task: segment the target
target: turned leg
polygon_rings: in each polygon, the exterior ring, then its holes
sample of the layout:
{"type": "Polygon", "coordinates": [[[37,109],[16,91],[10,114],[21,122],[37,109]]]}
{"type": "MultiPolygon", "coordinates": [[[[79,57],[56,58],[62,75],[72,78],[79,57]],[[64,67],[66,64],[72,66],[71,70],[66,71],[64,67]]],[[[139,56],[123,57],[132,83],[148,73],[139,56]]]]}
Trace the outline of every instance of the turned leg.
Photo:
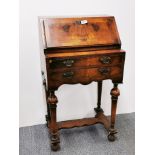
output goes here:
{"type": "Polygon", "coordinates": [[[47,103],[48,97],[48,92],[46,82],[44,71],[40,72],[42,73],[43,80],[43,84],[45,91],[46,96],[47,110],[47,115],[45,115],[46,120],[47,124],[46,123],[47,127],[49,127],[48,123],[50,120],[50,110],[48,102],[47,103]]]}
{"type": "Polygon", "coordinates": [[[111,106],[111,122],[110,126],[109,133],[108,137],[109,141],[114,141],[115,139],[115,135],[117,132],[115,128],[114,129],[116,116],[117,103],[118,97],[120,94],[120,92],[118,88],[117,89],[118,84],[116,83],[114,83],[114,88],[112,89],[110,94],[111,94],[112,105],[111,106]]]}
{"type": "Polygon", "coordinates": [[[51,137],[51,147],[53,151],[58,151],[56,150],[60,149],[60,144],[59,146],[60,141],[59,136],[57,123],[56,120],[57,122],[56,117],[56,112],[57,102],[58,102],[57,98],[54,93],[54,91],[50,92],[48,99],[48,101],[50,112],[51,120],[49,122],[49,126],[51,137]]]}
{"type": "Polygon", "coordinates": [[[47,103],[47,115],[45,116],[46,118],[47,125],[46,123],[47,127],[49,127],[49,123],[51,119],[50,112],[50,104],[48,102],[48,93],[46,89],[45,90],[47,103]]]}
{"type": "Polygon", "coordinates": [[[51,120],[50,113],[50,108],[48,102],[47,105],[47,115],[45,116],[46,120],[46,126],[49,127],[49,121],[51,120]]]}
{"type": "Polygon", "coordinates": [[[97,87],[98,92],[96,93],[98,93],[97,102],[97,108],[94,108],[94,109],[96,113],[101,112],[103,112],[103,109],[101,107],[101,101],[102,87],[102,81],[98,81],[100,82],[97,82],[97,85],[98,89],[97,87]]]}

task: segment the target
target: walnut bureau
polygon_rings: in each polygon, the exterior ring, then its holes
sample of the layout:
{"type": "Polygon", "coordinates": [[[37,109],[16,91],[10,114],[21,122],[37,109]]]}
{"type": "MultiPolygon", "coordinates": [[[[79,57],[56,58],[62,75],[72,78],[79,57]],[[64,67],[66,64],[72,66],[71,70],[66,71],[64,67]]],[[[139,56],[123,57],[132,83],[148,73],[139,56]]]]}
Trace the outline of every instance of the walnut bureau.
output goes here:
{"type": "Polygon", "coordinates": [[[92,17],[58,18],[52,18],[46,17],[40,18],[40,29],[43,46],[43,50],[45,55],[46,69],[45,71],[46,75],[43,83],[45,87],[46,92],[47,106],[47,112],[46,119],[49,130],[51,137],[51,146],[52,150],[56,151],[60,149],[60,145],[59,130],[62,129],[92,125],[98,123],[103,124],[108,133],[108,141],[115,141],[115,135],[117,132],[114,126],[115,124],[117,101],[120,92],[117,86],[123,82],[123,75],[125,56],[125,51],[121,50],[121,43],[118,32],[114,16],[101,16],[99,17],[92,17]],[[55,92],[61,85],[66,84],[75,84],[79,83],[85,85],[90,83],[94,81],[98,82],[97,83],[97,93],[98,91],[97,107],[94,109],[96,113],[95,117],[82,119],[57,122],[57,115],[56,111],[58,100],[55,94],[55,92]],[[102,80],[110,79],[113,83],[113,87],[110,93],[111,95],[111,118],[109,119],[105,116],[101,106],[102,80]]]}

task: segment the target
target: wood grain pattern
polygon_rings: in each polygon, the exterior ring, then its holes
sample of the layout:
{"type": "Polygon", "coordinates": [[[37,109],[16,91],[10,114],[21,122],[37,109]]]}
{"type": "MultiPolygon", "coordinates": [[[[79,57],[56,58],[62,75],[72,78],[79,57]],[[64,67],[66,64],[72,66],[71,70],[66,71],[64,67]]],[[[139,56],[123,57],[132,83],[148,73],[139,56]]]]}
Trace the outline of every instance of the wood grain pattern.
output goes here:
{"type": "Polygon", "coordinates": [[[115,124],[116,116],[117,103],[118,97],[120,94],[120,92],[117,86],[118,86],[118,83],[114,83],[114,87],[111,91],[110,93],[111,95],[111,101],[112,101],[111,105],[112,103],[111,108],[111,122],[110,126],[109,133],[108,137],[109,141],[114,141],[115,139],[115,134],[117,133],[115,127],[114,128],[115,124]]]}
{"type": "Polygon", "coordinates": [[[109,50],[105,50],[96,48],[96,49],[89,48],[89,50],[87,49],[83,50],[85,49],[81,49],[80,52],[77,48],[77,50],[69,49],[71,50],[65,50],[65,52],[62,52],[58,53],[60,52],[53,53],[49,53],[45,54],[45,56],[47,59],[59,57],[59,58],[66,57],[70,57],[77,56],[75,57],[82,56],[87,56],[100,55],[104,55],[109,54],[113,55],[117,54],[116,55],[122,54],[124,53],[125,55],[125,52],[126,51],[117,49],[113,50],[115,49],[109,50]]]}
{"type": "Polygon", "coordinates": [[[50,88],[57,87],[58,87],[63,84],[74,84],[78,83],[85,84],[91,83],[93,81],[98,81],[107,79],[118,80],[120,82],[122,82],[122,69],[121,65],[116,65],[118,66],[108,67],[103,67],[106,69],[108,68],[109,70],[110,71],[106,74],[102,74],[100,70],[101,68],[96,67],[92,68],[82,69],[66,69],[60,72],[52,70],[51,69],[48,73],[48,84],[50,88]],[[62,76],[66,73],[70,73],[71,72],[74,74],[69,77],[62,76]]]}
{"type": "Polygon", "coordinates": [[[58,122],[58,126],[59,130],[61,129],[65,129],[77,127],[80,127],[93,125],[98,123],[103,124],[107,131],[109,131],[110,125],[109,121],[105,115],[101,112],[100,112],[98,113],[97,113],[96,117],[89,118],[85,118],[81,119],[73,120],[58,122]]]}
{"type": "Polygon", "coordinates": [[[71,18],[46,18],[42,19],[44,24],[43,28],[46,37],[42,38],[47,40],[43,41],[47,43],[47,48],[59,48],[76,47],[97,46],[117,45],[121,44],[120,40],[115,21],[114,17],[110,16],[108,17],[91,17],[71,18]],[[85,24],[80,24],[82,20],[86,20],[88,22],[85,24]]]}
{"type": "Polygon", "coordinates": [[[40,23],[41,27],[42,39],[43,39],[45,59],[47,72],[47,85],[45,82],[46,80],[44,80],[44,84],[46,90],[47,108],[47,122],[51,136],[51,144],[52,150],[57,151],[60,147],[60,140],[58,130],[63,129],[93,125],[98,123],[103,124],[108,133],[108,137],[109,141],[115,141],[115,135],[117,132],[115,128],[116,113],[117,103],[117,99],[119,95],[119,91],[117,87],[118,84],[123,82],[123,77],[125,57],[125,51],[121,49],[121,43],[117,29],[115,18],[112,16],[105,16],[103,17],[92,17],[58,18],[42,18],[40,23]],[[57,103],[58,101],[55,92],[61,85],[66,84],[76,84],[80,83],[85,85],[90,83],[94,81],[98,82],[97,83],[97,90],[98,95],[97,102],[97,107],[94,109],[96,113],[95,117],[89,118],[85,118],[81,119],[57,122],[57,103]],[[111,115],[110,121],[103,113],[101,106],[102,80],[110,79],[114,83],[114,87],[111,91],[112,100],[111,115]]]}
{"type": "Polygon", "coordinates": [[[60,147],[59,143],[60,143],[59,135],[58,130],[57,122],[56,109],[57,105],[56,105],[58,101],[56,96],[55,95],[54,91],[50,91],[52,92],[49,92],[49,95],[47,101],[50,109],[50,113],[51,119],[49,122],[49,127],[51,135],[51,142],[52,140],[51,146],[53,151],[55,151],[59,149],[60,147]]]}
{"type": "Polygon", "coordinates": [[[93,55],[71,56],[69,58],[69,56],[61,58],[60,57],[50,58],[46,59],[47,68],[53,70],[61,70],[69,68],[73,68],[90,67],[99,67],[110,66],[117,65],[122,63],[124,58],[124,53],[122,52],[123,53],[118,52],[120,53],[111,54],[107,54],[101,55],[102,54],[96,55],[98,54],[93,55]],[[109,61],[105,61],[108,60],[109,58],[109,61]],[[68,61],[68,65],[67,63],[68,61]]]}

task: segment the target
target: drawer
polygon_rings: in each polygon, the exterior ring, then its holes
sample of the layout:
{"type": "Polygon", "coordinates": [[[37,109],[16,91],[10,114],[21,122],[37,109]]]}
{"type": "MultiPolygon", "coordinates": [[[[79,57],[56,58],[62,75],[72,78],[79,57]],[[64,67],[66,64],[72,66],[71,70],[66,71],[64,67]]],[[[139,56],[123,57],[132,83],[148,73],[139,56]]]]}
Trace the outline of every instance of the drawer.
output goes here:
{"type": "Polygon", "coordinates": [[[124,58],[122,54],[113,54],[115,55],[109,54],[103,55],[95,55],[81,56],[71,57],[55,58],[50,58],[46,59],[47,67],[47,69],[54,69],[61,70],[69,68],[84,67],[93,67],[98,66],[96,67],[111,66],[121,64],[123,62],[124,58]]]}
{"type": "Polygon", "coordinates": [[[120,65],[116,65],[118,66],[109,67],[111,66],[105,67],[100,67],[98,68],[96,67],[84,69],[67,69],[62,72],[60,72],[52,71],[52,70],[48,72],[48,82],[50,87],[56,87],[57,85],[66,84],[70,84],[79,83],[86,84],[91,82],[94,81],[102,80],[107,79],[121,79],[123,74],[122,66],[120,65]]]}

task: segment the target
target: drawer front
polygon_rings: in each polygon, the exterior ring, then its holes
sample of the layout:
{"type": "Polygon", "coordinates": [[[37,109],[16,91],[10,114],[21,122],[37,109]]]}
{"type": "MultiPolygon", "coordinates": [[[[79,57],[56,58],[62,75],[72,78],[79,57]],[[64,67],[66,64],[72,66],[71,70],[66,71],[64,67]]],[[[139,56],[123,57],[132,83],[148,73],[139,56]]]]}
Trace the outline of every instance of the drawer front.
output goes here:
{"type": "Polygon", "coordinates": [[[58,58],[52,58],[46,59],[47,63],[47,69],[61,70],[69,68],[84,67],[91,67],[95,66],[100,67],[105,66],[109,66],[121,64],[123,61],[123,55],[119,54],[120,55],[116,55],[106,54],[108,55],[103,55],[87,56],[72,57],[58,58]]]}
{"type": "Polygon", "coordinates": [[[102,80],[107,79],[121,79],[122,77],[123,72],[121,64],[116,66],[110,67],[111,66],[106,67],[102,67],[98,68],[94,67],[95,68],[81,69],[67,69],[62,72],[50,71],[48,73],[48,82],[50,87],[56,87],[57,85],[66,84],[72,84],[79,83],[86,84],[91,82],[94,81],[102,80]]]}

